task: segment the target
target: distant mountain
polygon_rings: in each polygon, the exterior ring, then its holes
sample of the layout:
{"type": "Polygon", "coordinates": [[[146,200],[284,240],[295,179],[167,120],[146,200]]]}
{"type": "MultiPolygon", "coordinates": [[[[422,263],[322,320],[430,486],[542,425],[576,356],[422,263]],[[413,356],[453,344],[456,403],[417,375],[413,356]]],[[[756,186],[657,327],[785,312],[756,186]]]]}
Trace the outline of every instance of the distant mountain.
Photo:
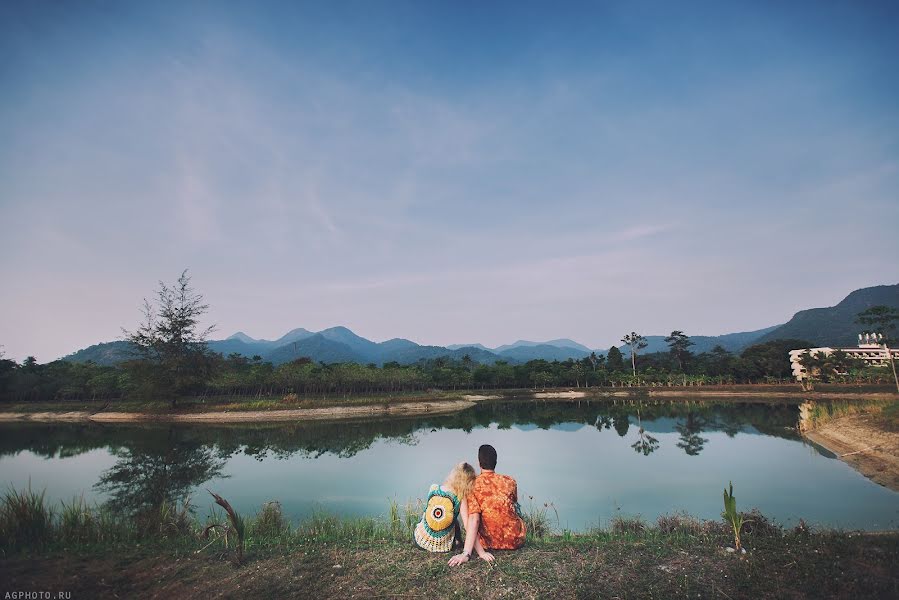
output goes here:
{"type": "Polygon", "coordinates": [[[71,362],[93,362],[99,365],[106,366],[113,366],[132,358],[132,347],[130,343],[125,341],[115,341],[96,344],[80,350],[59,359],[71,362]]]}
{"type": "Polygon", "coordinates": [[[271,362],[278,365],[301,358],[306,357],[318,362],[332,363],[345,362],[368,363],[367,359],[354,351],[349,345],[326,337],[321,332],[305,338],[280,346],[263,356],[264,360],[271,362]]]}
{"type": "Polygon", "coordinates": [[[455,344],[444,346],[449,350],[457,350],[463,348],[475,348],[486,351],[491,352],[492,350],[483,345],[479,343],[475,343],[471,344],[455,344]]]}
{"type": "MultiPolygon", "coordinates": [[[[303,328],[297,328],[290,331],[280,338],[271,342],[275,347],[290,343],[311,337],[314,333],[303,328]]],[[[267,340],[260,340],[264,342],[267,340]]]]}
{"type": "Polygon", "coordinates": [[[323,330],[315,335],[320,335],[331,341],[343,344],[347,346],[360,357],[362,358],[362,362],[378,362],[380,359],[381,352],[378,344],[362,337],[357,335],[346,327],[338,326],[323,330]]]}
{"type": "Polygon", "coordinates": [[[773,340],[794,338],[807,340],[819,346],[856,346],[858,340],[857,335],[864,330],[862,326],[855,323],[857,314],[873,306],[884,305],[899,309],[899,284],[869,287],[857,290],[851,293],[836,306],[825,308],[816,308],[799,311],[785,324],[767,333],[756,341],[760,343],[773,340]]]}
{"type": "Polygon", "coordinates": [[[258,341],[252,338],[244,333],[239,331],[232,335],[225,339],[227,340],[237,340],[245,343],[252,344],[258,341]]]}
{"type": "Polygon", "coordinates": [[[551,361],[556,360],[562,361],[570,359],[580,360],[590,355],[590,351],[584,351],[569,347],[560,347],[547,344],[541,344],[532,346],[526,345],[514,346],[505,350],[498,352],[499,356],[505,360],[524,363],[533,360],[542,359],[551,361]]]}
{"type": "MultiPolygon", "coordinates": [[[[768,333],[781,326],[777,325],[755,331],[734,333],[717,336],[690,336],[690,340],[694,344],[688,349],[695,354],[711,351],[718,344],[730,352],[738,352],[751,345],[768,333]]],[[[639,352],[649,354],[659,352],[669,352],[669,345],[664,341],[666,336],[646,336],[647,347],[639,352]]],[[[625,356],[629,356],[629,352],[624,345],[618,345],[619,349],[625,356]]],[[[607,353],[607,350],[602,350],[602,353],[607,353]]]]}
{"type": "MultiPolygon", "coordinates": [[[[570,339],[564,338],[541,342],[522,340],[492,350],[481,344],[453,345],[448,347],[420,345],[410,340],[397,338],[377,343],[362,337],[345,327],[339,326],[316,332],[297,327],[274,341],[253,338],[243,332],[238,332],[223,340],[209,341],[209,348],[226,356],[235,353],[250,357],[258,355],[276,365],[304,357],[323,362],[355,362],[361,364],[395,362],[406,364],[443,357],[460,361],[466,354],[476,363],[491,364],[499,360],[515,364],[537,359],[554,360],[582,359],[591,353],[591,349],[570,339]]],[[[899,308],[899,284],[866,288],[854,291],[835,307],[799,311],[788,323],[748,332],[733,333],[717,336],[691,336],[691,351],[697,353],[708,352],[718,344],[730,352],[739,352],[753,344],[779,339],[795,338],[808,340],[816,344],[833,346],[854,345],[862,328],[854,323],[856,315],[867,308],[881,304],[899,308]]],[[[125,340],[94,345],[71,354],[61,359],[78,362],[92,361],[104,365],[113,365],[129,358],[129,345],[125,340]]],[[[647,336],[648,346],[642,353],[667,352],[668,347],[661,336],[647,336]]],[[[628,355],[627,348],[620,347],[623,354],[628,355]]],[[[595,352],[606,354],[608,349],[595,352]]]]}
{"type": "Polygon", "coordinates": [[[527,347],[550,346],[560,348],[571,348],[586,352],[589,356],[591,349],[570,339],[557,339],[544,342],[536,342],[524,340],[519,340],[511,344],[500,346],[492,350],[497,353],[501,353],[513,349],[523,347],[527,347]]]}

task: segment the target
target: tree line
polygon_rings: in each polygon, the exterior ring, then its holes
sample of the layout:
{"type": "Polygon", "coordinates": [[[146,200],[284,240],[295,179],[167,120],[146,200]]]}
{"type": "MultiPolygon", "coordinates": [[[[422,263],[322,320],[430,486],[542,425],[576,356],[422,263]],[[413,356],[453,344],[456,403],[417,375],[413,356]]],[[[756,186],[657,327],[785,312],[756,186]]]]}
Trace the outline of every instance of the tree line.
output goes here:
{"type": "MultiPolygon", "coordinates": [[[[19,401],[106,399],[168,399],[174,407],[178,398],[189,396],[312,396],[392,393],[434,390],[468,390],[664,386],[752,383],[793,383],[788,351],[813,346],[807,340],[776,340],[754,345],[736,354],[718,345],[709,352],[694,354],[689,336],[677,329],[665,338],[670,350],[642,355],[646,345],[645,337],[632,331],[621,338],[625,353],[613,346],[606,355],[594,353],[582,359],[559,361],[533,360],[521,365],[498,361],[493,364],[479,364],[466,355],[460,361],[445,357],[404,365],[392,361],[383,365],[347,363],[325,364],[302,358],[276,366],[258,356],[223,355],[210,351],[205,340],[213,328],[200,329],[199,320],[208,308],[201,295],[192,290],[186,270],[172,287],[161,282],[155,303],[144,301],[143,319],[136,330],[123,333],[134,349],[132,358],[114,367],[58,360],[41,365],[31,356],[20,364],[0,356],[0,399],[19,401]]],[[[827,357],[807,354],[803,359],[817,378],[830,381],[880,383],[893,379],[886,369],[868,368],[840,352],[827,357]]]]}

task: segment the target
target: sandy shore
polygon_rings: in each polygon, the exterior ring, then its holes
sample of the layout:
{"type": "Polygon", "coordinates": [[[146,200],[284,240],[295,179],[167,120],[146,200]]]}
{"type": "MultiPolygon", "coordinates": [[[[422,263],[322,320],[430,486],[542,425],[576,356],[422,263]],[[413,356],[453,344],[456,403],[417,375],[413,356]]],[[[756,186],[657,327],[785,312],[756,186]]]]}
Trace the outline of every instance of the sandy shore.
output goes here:
{"type": "Polygon", "coordinates": [[[263,422],[350,419],[373,417],[427,414],[443,414],[457,412],[475,405],[469,400],[449,400],[436,402],[417,402],[399,403],[390,405],[378,404],[359,406],[341,406],[321,408],[259,411],[229,411],[176,414],[166,414],[119,412],[106,412],[92,413],[80,411],[70,412],[0,413],[0,422],[22,421],[31,422],[71,422],[88,421],[104,423],[143,422],[225,423],[240,422],[263,422]]]}
{"type": "Polygon", "coordinates": [[[871,417],[864,415],[854,415],[838,418],[803,435],[834,453],[842,460],[873,481],[895,491],[899,491],[899,433],[886,431],[872,424],[871,417]]]}

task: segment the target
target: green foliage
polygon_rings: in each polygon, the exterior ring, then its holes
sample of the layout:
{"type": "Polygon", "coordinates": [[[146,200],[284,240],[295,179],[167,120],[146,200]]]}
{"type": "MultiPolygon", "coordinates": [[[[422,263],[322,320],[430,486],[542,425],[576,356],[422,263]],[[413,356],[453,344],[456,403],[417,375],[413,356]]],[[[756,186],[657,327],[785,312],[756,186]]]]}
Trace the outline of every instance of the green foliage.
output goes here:
{"type": "Polygon", "coordinates": [[[856,323],[861,324],[866,326],[865,333],[879,334],[882,338],[882,343],[889,345],[895,340],[891,339],[895,332],[897,323],[899,323],[899,309],[884,305],[879,305],[871,307],[857,315],[856,323]]]}
{"type": "Polygon", "coordinates": [[[289,525],[283,516],[280,502],[274,501],[264,503],[262,508],[255,518],[251,521],[249,531],[251,536],[274,538],[289,532],[289,525]]]}
{"type": "Polygon", "coordinates": [[[753,345],[743,351],[741,355],[742,363],[738,368],[742,373],[743,377],[751,379],[760,379],[767,375],[781,379],[789,379],[792,375],[788,351],[801,348],[809,348],[812,344],[804,340],[796,339],[780,339],[753,345]]]}
{"type": "Polygon", "coordinates": [[[744,524],[750,522],[744,518],[744,514],[738,512],[736,506],[736,500],[733,494],[733,489],[732,482],[730,482],[729,489],[725,489],[723,494],[724,502],[724,510],[721,515],[727,523],[731,526],[734,536],[735,550],[740,551],[742,547],[741,544],[741,531],[744,524]]]}
{"type": "Polygon", "coordinates": [[[676,359],[681,371],[684,371],[686,363],[691,355],[689,347],[693,345],[688,336],[683,331],[675,330],[669,336],[665,338],[665,342],[669,345],[671,355],[676,359]]]}
{"type": "Polygon", "coordinates": [[[13,549],[32,547],[41,548],[46,542],[53,526],[53,510],[45,503],[45,491],[38,493],[32,490],[30,486],[21,492],[11,488],[4,493],[0,507],[0,537],[4,546],[13,549]]]}
{"type": "Polygon", "coordinates": [[[639,351],[647,347],[648,343],[644,336],[632,331],[630,334],[627,334],[620,340],[629,347],[632,365],[632,374],[635,379],[637,374],[636,367],[636,359],[639,351]]]}
{"type": "Polygon", "coordinates": [[[245,541],[247,531],[246,522],[243,516],[236,512],[227,500],[216,494],[210,491],[216,503],[224,509],[227,513],[230,525],[230,531],[233,532],[236,538],[237,558],[238,564],[243,562],[245,541]]]}
{"type": "Polygon", "coordinates": [[[622,353],[617,347],[613,346],[609,351],[607,358],[607,366],[610,372],[617,373],[624,371],[624,362],[622,353]]]}
{"type": "Polygon", "coordinates": [[[190,287],[190,278],[185,270],[173,286],[160,282],[155,306],[145,299],[142,311],[144,320],[135,331],[123,330],[127,341],[133,345],[138,359],[126,363],[126,368],[136,372],[140,381],[147,385],[138,389],[143,393],[151,393],[156,396],[170,397],[174,407],[178,396],[201,390],[209,372],[209,355],[206,341],[214,326],[199,330],[199,319],[208,311],[208,305],[203,303],[203,296],[190,287]]]}
{"type": "Polygon", "coordinates": [[[535,503],[533,496],[529,496],[528,505],[522,512],[522,517],[525,523],[526,529],[526,534],[529,539],[542,539],[552,533],[552,524],[549,515],[550,509],[554,513],[557,525],[560,526],[560,519],[554,503],[550,502],[539,503],[535,503]]]}

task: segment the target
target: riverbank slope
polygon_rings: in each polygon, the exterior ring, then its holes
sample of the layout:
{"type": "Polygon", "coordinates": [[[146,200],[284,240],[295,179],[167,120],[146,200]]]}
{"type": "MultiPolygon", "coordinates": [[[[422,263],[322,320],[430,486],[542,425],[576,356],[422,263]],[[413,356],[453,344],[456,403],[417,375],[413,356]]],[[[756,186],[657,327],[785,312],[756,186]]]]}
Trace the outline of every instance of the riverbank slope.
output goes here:
{"type": "MultiPolygon", "coordinates": [[[[860,413],[837,417],[803,433],[810,440],[834,453],[842,460],[873,481],[895,491],[899,491],[899,434],[889,415],[890,411],[888,406],[886,411],[860,413]],[[885,418],[883,412],[889,412],[885,418]]],[[[892,410],[899,412],[899,408],[894,404],[892,410]]]]}

